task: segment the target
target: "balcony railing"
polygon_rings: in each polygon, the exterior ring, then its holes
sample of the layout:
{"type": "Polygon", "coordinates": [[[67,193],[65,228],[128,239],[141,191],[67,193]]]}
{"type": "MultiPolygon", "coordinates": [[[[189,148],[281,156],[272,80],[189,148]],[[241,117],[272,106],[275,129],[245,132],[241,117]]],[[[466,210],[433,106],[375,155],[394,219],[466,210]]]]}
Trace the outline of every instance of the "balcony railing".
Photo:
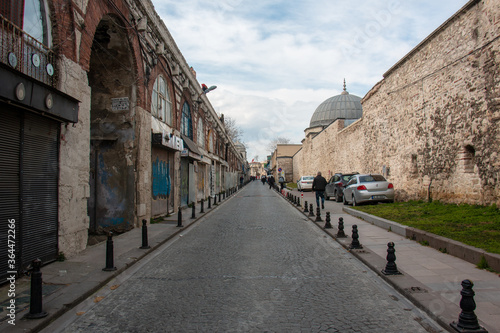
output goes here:
{"type": "Polygon", "coordinates": [[[10,67],[34,79],[42,82],[52,87],[56,87],[57,79],[55,62],[56,58],[55,53],[40,42],[25,32],[7,19],[0,15],[1,34],[0,49],[0,61],[10,67]]]}

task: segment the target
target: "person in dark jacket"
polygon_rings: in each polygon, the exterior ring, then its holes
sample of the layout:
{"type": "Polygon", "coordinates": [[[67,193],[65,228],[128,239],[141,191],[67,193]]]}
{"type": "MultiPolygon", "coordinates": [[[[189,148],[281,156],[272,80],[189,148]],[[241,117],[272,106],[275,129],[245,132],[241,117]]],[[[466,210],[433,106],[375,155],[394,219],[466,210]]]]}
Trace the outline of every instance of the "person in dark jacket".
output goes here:
{"type": "Polygon", "coordinates": [[[270,187],[270,189],[274,187],[275,180],[272,174],[269,178],[268,176],[269,189],[270,187]]]}
{"type": "Polygon", "coordinates": [[[316,192],[316,199],[317,207],[319,207],[319,198],[321,198],[322,205],[322,209],[324,209],[324,203],[325,199],[324,194],[327,183],[326,178],[322,177],[321,172],[318,171],[317,176],[314,178],[312,186],[312,190],[316,192]]]}

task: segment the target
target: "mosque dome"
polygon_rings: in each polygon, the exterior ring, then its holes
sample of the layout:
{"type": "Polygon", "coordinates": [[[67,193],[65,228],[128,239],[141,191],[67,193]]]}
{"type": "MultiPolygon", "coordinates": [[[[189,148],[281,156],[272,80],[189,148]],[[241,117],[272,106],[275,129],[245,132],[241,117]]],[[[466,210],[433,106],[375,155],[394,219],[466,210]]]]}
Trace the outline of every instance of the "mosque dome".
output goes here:
{"type": "Polygon", "coordinates": [[[345,79],[344,82],[344,88],[341,94],[327,99],[318,106],[313,115],[310,122],[310,128],[322,126],[324,128],[328,126],[337,119],[342,119],[346,120],[346,126],[349,124],[362,117],[362,111],[361,98],[355,95],[349,94],[346,90],[345,79]]]}

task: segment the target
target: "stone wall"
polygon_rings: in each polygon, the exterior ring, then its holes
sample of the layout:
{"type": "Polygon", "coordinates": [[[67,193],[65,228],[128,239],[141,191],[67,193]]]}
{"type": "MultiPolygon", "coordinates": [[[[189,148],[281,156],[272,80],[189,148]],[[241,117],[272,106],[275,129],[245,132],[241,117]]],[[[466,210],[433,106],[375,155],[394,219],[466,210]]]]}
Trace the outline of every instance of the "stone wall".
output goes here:
{"type": "Polygon", "coordinates": [[[81,101],[79,105],[78,123],[74,124],[61,125],[61,135],[59,152],[60,156],[59,171],[59,226],[58,230],[59,240],[59,251],[64,253],[67,258],[86,248],[88,235],[89,219],[87,212],[87,200],[90,195],[89,190],[89,176],[90,168],[89,164],[90,140],[90,89],[87,83],[87,73],[77,64],[65,57],[61,57],[59,67],[65,69],[66,74],[61,78],[59,90],[81,101]]]}
{"type": "Polygon", "coordinates": [[[303,174],[312,174],[317,171],[328,172],[345,172],[350,171],[382,173],[394,184],[398,200],[431,198],[454,203],[499,204],[500,161],[498,160],[500,135],[498,128],[500,98],[499,61],[500,9],[496,1],[470,1],[464,8],[448,20],[406,56],[385,73],[383,80],[373,87],[363,99],[363,118],[344,129],[339,119],[313,138],[307,136],[303,143],[303,149],[294,157],[294,179],[303,174]]]}

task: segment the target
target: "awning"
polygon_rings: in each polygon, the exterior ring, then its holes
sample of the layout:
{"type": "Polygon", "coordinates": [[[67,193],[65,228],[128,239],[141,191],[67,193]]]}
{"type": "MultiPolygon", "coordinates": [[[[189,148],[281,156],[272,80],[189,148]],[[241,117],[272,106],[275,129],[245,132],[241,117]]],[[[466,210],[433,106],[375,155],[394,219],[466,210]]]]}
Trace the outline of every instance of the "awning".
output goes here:
{"type": "Polygon", "coordinates": [[[202,159],[202,155],[197,146],[192,140],[185,136],[186,135],[181,134],[181,138],[183,139],[185,145],[188,149],[189,150],[188,154],[184,154],[184,150],[181,154],[181,156],[188,156],[194,159],[200,160],[202,159]]]}

